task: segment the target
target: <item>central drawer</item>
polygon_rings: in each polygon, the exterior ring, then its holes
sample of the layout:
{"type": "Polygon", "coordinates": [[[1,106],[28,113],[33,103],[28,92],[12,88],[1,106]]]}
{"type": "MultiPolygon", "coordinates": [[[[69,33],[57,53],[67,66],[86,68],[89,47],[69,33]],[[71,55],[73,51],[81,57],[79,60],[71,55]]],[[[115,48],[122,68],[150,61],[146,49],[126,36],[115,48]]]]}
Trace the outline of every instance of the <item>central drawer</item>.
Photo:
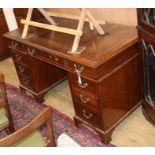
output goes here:
{"type": "Polygon", "coordinates": [[[64,59],[54,54],[48,53],[50,52],[40,50],[29,46],[27,48],[27,54],[33,57],[37,58],[41,60],[45,60],[44,61],[57,66],[63,67],[64,65],[64,59]]]}

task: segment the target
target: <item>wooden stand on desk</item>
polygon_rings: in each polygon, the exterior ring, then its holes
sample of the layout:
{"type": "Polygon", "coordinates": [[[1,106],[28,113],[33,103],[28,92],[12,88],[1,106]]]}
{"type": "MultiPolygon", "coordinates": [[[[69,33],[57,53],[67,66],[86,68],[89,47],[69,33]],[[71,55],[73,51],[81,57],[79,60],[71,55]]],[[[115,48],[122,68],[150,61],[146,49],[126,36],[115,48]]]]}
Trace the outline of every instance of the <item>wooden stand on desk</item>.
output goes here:
{"type": "Polygon", "coordinates": [[[85,48],[83,47],[82,49],[78,49],[79,44],[80,40],[80,36],[81,37],[83,32],[82,32],[85,20],[87,15],[87,21],[91,22],[90,23],[90,28],[93,29],[93,25],[95,27],[97,31],[100,35],[104,35],[104,31],[103,30],[96,19],[93,16],[86,8],[80,9],[81,13],[80,17],[79,18],[75,16],[66,14],[61,15],[63,14],[60,13],[54,14],[50,12],[46,12],[44,9],[40,8],[37,9],[41,12],[40,13],[46,18],[46,20],[52,25],[40,23],[32,21],[31,22],[32,11],[33,13],[33,8],[29,8],[27,15],[26,20],[21,20],[21,23],[25,24],[24,29],[22,34],[22,38],[24,38],[27,36],[29,25],[45,29],[52,30],[58,32],[66,33],[68,34],[75,35],[74,41],[70,52],[69,50],[68,52],[74,54],[80,54],[85,48]],[[55,16],[63,18],[67,18],[79,20],[79,24],[78,25],[77,30],[72,29],[58,26],[57,27],[56,22],[49,16],[55,16]]]}

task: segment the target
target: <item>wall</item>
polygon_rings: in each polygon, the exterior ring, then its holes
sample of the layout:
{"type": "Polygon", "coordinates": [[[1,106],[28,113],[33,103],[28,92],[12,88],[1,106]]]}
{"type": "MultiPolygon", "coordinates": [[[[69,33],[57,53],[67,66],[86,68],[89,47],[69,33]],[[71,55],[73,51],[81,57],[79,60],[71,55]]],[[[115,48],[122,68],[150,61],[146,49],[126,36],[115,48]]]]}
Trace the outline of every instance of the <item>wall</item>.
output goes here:
{"type": "MultiPolygon", "coordinates": [[[[137,25],[137,20],[136,9],[134,8],[96,8],[92,9],[89,9],[97,19],[113,22],[122,24],[126,25],[130,25],[135,26],[137,25]]],[[[49,9],[54,11],[56,11],[54,10],[66,13],[72,13],[79,14],[79,13],[78,9],[49,9]]]]}

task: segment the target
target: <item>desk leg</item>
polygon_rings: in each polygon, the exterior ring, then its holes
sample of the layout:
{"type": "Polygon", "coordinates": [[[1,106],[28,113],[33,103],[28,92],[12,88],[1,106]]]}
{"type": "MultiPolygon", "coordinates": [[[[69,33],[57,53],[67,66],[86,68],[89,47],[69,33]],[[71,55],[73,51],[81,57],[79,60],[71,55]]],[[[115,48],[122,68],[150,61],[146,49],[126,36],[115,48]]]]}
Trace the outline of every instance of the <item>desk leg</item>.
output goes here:
{"type": "Polygon", "coordinates": [[[21,93],[24,94],[26,93],[26,91],[23,87],[19,86],[21,93]]]}
{"type": "Polygon", "coordinates": [[[35,100],[39,103],[45,102],[44,101],[44,97],[46,93],[47,92],[43,92],[39,94],[34,93],[36,92],[31,92],[20,85],[21,86],[19,86],[22,94],[26,94],[26,92],[30,93],[31,94],[35,97],[35,100]]]}
{"type": "Polygon", "coordinates": [[[83,120],[77,116],[74,116],[74,120],[75,126],[79,128],[80,126],[80,124],[84,124],[89,127],[93,129],[95,132],[96,130],[96,134],[97,132],[99,136],[100,136],[101,140],[102,143],[107,144],[111,141],[111,136],[113,132],[114,128],[113,128],[110,130],[105,131],[97,127],[95,127],[83,120]]]}
{"type": "Polygon", "coordinates": [[[41,93],[43,94],[35,95],[34,95],[37,102],[40,103],[44,102],[44,97],[46,93],[41,93]]]}
{"type": "Polygon", "coordinates": [[[107,144],[112,140],[111,136],[113,131],[114,130],[110,131],[106,133],[99,132],[97,131],[99,135],[101,138],[102,143],[107,144]]]}
{"type": "Polygon", "coordinates": [[[74,122],[76,127],[79,128],[80,127],[80,123],[82,122],[77,121],[79,120],[75,118],[77,117],[74,117],[74,122]]]}

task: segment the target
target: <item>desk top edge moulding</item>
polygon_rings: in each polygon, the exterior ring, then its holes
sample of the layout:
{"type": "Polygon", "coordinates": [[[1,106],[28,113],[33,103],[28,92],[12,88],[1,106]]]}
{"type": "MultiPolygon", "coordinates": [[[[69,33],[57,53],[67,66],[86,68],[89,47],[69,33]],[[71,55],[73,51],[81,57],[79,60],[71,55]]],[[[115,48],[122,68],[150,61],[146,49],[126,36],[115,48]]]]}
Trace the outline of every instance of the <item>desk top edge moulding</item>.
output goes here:
{"type": "Polygon", "coordinates": [[[21,23],[24,24],[24,27],[22,35],[22,39],[27,38],[29,26],[34,26],[40,28],[51,30],[58,32],[69,34],[75,36],[74,39],[73,44],[70,50],[66,52],[73,54],[79,54],[84,51],[84,49],[87,47],[79,47],[80,39],[83,33],[83,29],[85,21],[89,22],[91,31],[92,30],[94,30],[94,28],[97,30],[98,34],[102,35],[106,34],[100,25],[101,24],[105,24],[104,20],[103,22],[101,22],[96,20],[95,18],[88,9],[84,8],[78,9],[80,12],[81,13],[80,16],[78,16],[70,14],[63,14],[65,13],[46,11],[45,9],[41,8],[37,8],[39,11],[45,18],[50,24],[41,23],[39,22],[31,21],[32,14],[33,12],[33,8],[29,8],[27,14],[27,16],[25,20],[21,20],[21,23]],[[58,22],[57,24],[52,17],[66,18],[79,21],[78,24],[77,29],[74,29],[63,27],[58,26],[58,22]]]}

